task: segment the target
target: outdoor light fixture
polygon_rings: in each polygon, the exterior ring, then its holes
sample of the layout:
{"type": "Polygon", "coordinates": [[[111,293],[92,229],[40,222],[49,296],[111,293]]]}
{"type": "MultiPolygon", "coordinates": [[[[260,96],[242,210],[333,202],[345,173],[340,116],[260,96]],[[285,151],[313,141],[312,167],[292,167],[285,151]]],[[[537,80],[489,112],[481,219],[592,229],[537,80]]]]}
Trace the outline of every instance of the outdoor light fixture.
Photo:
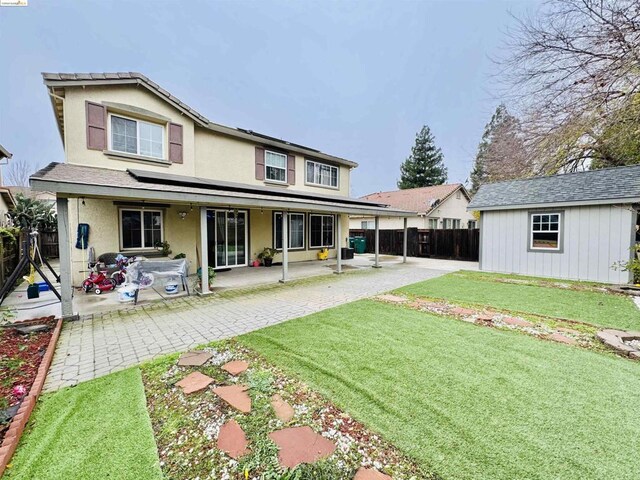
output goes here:
{"type": "Polygon", "coordinates": [[[178,215],[182,221],[183,220],[186,218],[186,217],[188,213],[187,211],[178,211],[178,215]]]}

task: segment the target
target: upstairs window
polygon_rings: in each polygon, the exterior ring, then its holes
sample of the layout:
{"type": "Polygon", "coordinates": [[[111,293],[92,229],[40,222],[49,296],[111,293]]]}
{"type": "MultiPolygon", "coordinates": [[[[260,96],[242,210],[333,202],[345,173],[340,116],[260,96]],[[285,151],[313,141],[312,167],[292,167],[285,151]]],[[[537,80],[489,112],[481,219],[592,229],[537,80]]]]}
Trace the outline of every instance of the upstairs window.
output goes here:
{"type": "Polygon", "coordinates": [[[334,188],[338,188],[338,180],[339,172],[338,167],[308,160],[306,162],[306,183],[316,185],[334,188]]]}
{"type": "Polygon", "coordinates": [[[115,115],[110,115],[111,141],[111,150],[114,151],[155,158],[164,159],[164,126],[156,124],[115,115]]]}
{"type": "Polygon", "coordinates": [[[541,213],[532,213],[530,216],[531,220],[530,229],[530,247],[532,250],[551,251],[560,251],[561,217],[560,212],[543,212],[541,213]]]}
{"type": "Polygon", "coordinates": [[[309,216],[310,230],[310,248],[331,248],[334,244],[334,215],[321,215],[313,214],[309,216]]]}
{"type": "Polygon", "coordinates": [[[287,181],[287,155],[266,150],[265,153],[265,179],[272,181],[286,183],[287,181]]]}

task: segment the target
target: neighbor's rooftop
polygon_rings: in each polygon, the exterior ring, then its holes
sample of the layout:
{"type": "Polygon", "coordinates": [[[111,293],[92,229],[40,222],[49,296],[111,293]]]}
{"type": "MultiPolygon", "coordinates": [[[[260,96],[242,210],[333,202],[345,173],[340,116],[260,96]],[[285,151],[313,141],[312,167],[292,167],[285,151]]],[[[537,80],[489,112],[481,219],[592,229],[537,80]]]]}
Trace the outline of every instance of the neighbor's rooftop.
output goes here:
{"type": "Polygon", "coordinates": [[[469,195],[463,185],[459,183],[433,186],[391,191],[380,192],[374,193],[361,197],[361,199],[377,203],[385,204],[398,209],[413,211],[423,214],[427,214],[435,208],[451,195],[460,189],[468,199],[469,195]]]}
{"type": "Polygon", "coordinates": [[[500,182],[482,185],[468,206],[468,210],[493,210],[526,208],[550,205],[585,205],[640,202],[640,165],[604,169],[500,182]]]}

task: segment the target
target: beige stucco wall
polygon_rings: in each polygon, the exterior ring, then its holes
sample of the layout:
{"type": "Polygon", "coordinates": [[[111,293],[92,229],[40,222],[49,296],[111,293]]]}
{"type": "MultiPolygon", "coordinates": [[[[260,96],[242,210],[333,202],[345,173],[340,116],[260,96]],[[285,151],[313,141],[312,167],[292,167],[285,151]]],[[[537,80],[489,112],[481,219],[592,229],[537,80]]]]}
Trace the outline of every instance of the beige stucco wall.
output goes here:
{"type": "MultiPolygon", "coordinates": [[[[475,220],[474,215],[466,210],[469,202],[462,192],[459,199],[454,193],[427,216],[416,216],[408,217],[408,228],[416,228],[425,229],[429,228],[429,223],[428,219],[438,218],[438,228],[443,228],[442,219],[446,218],[461,219],[461,228],[467,228],[469,220],[475,220]]],[[[399,229],[403,228],[403,219],[395,217],[380,217],[380,229],[399,229]]],[[[374,217],[351,216],[350,221],[350,229],[360,229],[362,220],[374,220],[374,217]]]]}
{"type": "MultiPolygon", "coordinates": [[[[95,249],[96,257],[103,253],[121,251],[119,224],[119,208],[127,207],[115,205],[111,200],[85,199],[84,206],[81,199],[69,199],[69,208],[73,284],[78,287],[87,275],[86,270],[88,251],[75,248],[78,223],[88,223],[90,227],[89,246],[95,249]]],[[[191,212],[188,205],[173,205],[163,209],[164,239],[170,243],[173,256],[179,253],[185,253],[192,273],[196,271],[200,237],[199,228],[199,209],[195,208],[191,212]],[[184,220],[179,218],[178,211],[189,212],[184,220]]],[[[262,212],[258,209],[249,211],[249,261],[254,260],[264,247],[273,245],[273,212],[267,209],[262,212]]],[[[289,251],[289,262],[315,260],[319,249],[308,249],[308,217],[305,221],[306,241],[306,250],[289,251]]],[[[337,242],[342,246],[346,245],[345,239],[348,234],[348,218],[342,215],[342,240],[337,242]]],[[[330,258],[336,258],[336,248],[329,251],[330,258]]],[[[129,251],[123,253],[145,255],[145,251],[139,252],[129,251]]],[[[283,261],[280,253],[275,259],[276,263],[283,261]]]]}
{"type": "MultiPolygon", "coordinates": [[[[124,85],[106,87],[66,88],[64,107],[66,156],[68,163],[123,170],[129,168],[133,168],[257,185],[270,186],[276,185],[288,190],[312,191],[320,194],[349,196],[350,168],[339,165],[339,188],[335,189],[305,184],[305,156],[296,154],[296,185],[279,185],[255,179],[255,146],[260,144],[227,136],[195,125],[191,119],[143,87],[124,85]],[[183,125],[183,164],[172,164],[164,165],[157,162],[118,158],[97,150],[86,149],[86,101],[98,103],[107,102],[123,104],[141,108],[168,118],[173,122],[183,125]]],[[[165,154],[167,150],[167,135],[165,130],[165,154]]],[[[135,118],[131,113],[123,115],[135,118]]]]}

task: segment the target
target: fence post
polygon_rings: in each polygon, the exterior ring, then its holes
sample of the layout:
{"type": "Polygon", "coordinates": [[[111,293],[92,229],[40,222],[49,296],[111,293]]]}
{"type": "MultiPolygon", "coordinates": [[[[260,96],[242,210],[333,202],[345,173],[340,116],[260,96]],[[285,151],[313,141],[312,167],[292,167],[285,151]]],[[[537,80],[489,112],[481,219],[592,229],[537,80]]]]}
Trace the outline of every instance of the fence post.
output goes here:
{"type": "Polygon", "coordinates": [[[408,218],[404,216],[403,226],[404,230],[403,237],[403,263],[407,263],[407,257],[408,237],[407,239],[408,231],[408,218]]]}
{"type": "Polygon", "coordinates": [[[375,260],[373,268],[380,268],[379,261],[379,216],[375,216],[375,247],[374,251],[375,253],[375,260]]]}

